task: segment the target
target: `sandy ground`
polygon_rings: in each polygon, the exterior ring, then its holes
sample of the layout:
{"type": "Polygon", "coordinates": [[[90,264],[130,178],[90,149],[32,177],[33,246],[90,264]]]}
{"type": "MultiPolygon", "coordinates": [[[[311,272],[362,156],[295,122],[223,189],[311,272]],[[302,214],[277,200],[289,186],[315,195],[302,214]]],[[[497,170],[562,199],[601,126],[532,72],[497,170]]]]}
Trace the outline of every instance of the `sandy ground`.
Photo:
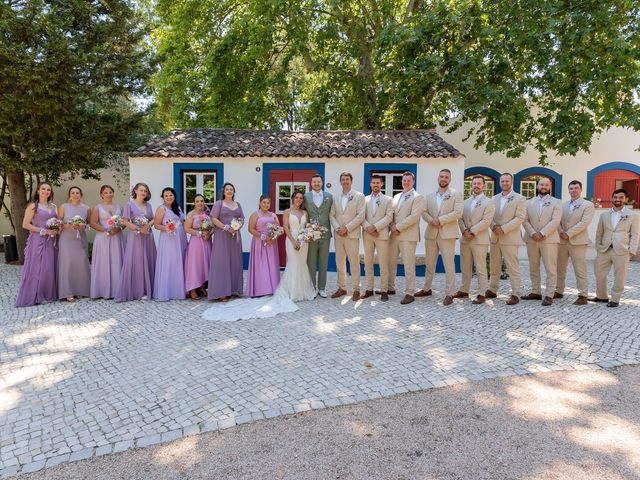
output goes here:
{"type": "Polygon", "coordinates": [[[263,421],[220,432],[193,436],[167,444],[63,465],[21,477],[30,480],[59,479],[148,479],[169,480],[222,479],[415,479],[427,480],[482,479],[519,479],[590,480],[640,479],[640,366],[603,370],[547,373],[521,377],[509,377],[477,382],[263,421]]]}

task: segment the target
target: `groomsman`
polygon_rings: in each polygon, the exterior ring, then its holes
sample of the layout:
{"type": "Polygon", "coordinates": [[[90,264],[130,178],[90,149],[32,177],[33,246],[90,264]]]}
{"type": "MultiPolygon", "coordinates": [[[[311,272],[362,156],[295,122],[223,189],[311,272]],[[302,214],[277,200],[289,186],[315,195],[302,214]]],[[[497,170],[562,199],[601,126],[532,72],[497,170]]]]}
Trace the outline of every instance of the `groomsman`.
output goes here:
{"type": "Polygon", "coordinates": [[[613,208],[609,211],[601,214],[597,228],[595,245],[597,251],[594,266],[596,277],[596,296],[588,300],[598,302],[608,302],[607,307],[618,307],[625,285],[628,266],[630,259],[638,250],[640,235],[640,216],[625,207],[628,193],[623,189],[618,189],[613,192],[612,197],[613,208]],[[607,293],[607,276],[610,270],[613,265],[614,275],[614,281],[611,290],[611,298],[609,299],[607,293]]]}
{"type": "Polygon", "coordinates": [[[451,174],[449,169],[444,169],[439,172],[438,183],[440,188],[426,197],[426,209],[422,216],[427,223],[425,234],[425,260],[426,274],[424,288],[414,295],[420,297],[432,295],[432,284],[439,252],[444,263],[446,284],[446,292],[443,302],[445,306],[453,303],[453,296],[455,292],[455,242],[461,236],[457,221],[462,217],[463,203],[462,193],[450,188],[451,174]]]}
{"type": "Polygon", "coordinates": [[[404,305],[414,302],[415,278],[415,250],[420,237],[419,225],[421,216],[425,208],[425,199],[413,189],[415,178],[413,173],[408,171],[403,173],[402,181],[403,191],[394,196],[392,205],[394,212],[394,219],[390,229],[389,254],[389,278],[386,288],[388,294],[395,294],[395,284],[398,255],[400,253],[404,267],[405,277],[405,295],[400,303],[404,305]]]}
{"type": "Polygon", "coordinates": [[[484,195],[485,182],[483,176],[477,175],[472,178],[472,196],[464,202],[462,218],[458,221],[462,236],[460,243],[462,279],[460,290],[455,294],[453,298],[465,298],[469,296],[472,274],[472,268],[475,263],[478,280],[478,295],[471,303],[476,304],[481,304],[485,302],[485,293],[488,287],[487,268],[487,256],[490,242],[489,233],[489,227],[494,218],[495,208],[494,203],[484,195]]]}
{"type": "Polygon", "coordinates": [[[323,191],[323,178],[319,175],[314,175],[311,179],[311,185],[312,191],[305,194],[304,199],[304,205],[309,217],[309,221],[316,221],[318,224],[327,228],[327,232],[324,238],[309,243],[307,258],[307,263],[309,271],[313,284],[317,289],[320,297],[327,298],[326,289],[325,291],[328,266],[329,251],[331,238],[331,226],[329,218],[331,207],[333,203],[333,198],[330,192],[323,191]]]}
{"type": "Polygon", "coordinates": [[[389,225],[393,219],[393,199],[381,193],[383,182],[383,177],[374,174],[370,179],[371,194],[366,197],[365,219],[363,223],[363,227],[365,274],[365,291],[361,298],[367,298],[373,295],[374,283],[374,254],[377,250],[381,289],[380,287],[381,301],[386,302],[388,298],[387,290],[389,266],[388,252],[389,240],[389,225]]]}
{"type": "Polygon", "coordinates": [[[588,228],[593,218],[595,209],[593,203],[581,198],[582,192],[582,185],[580,181],[574,180],[569,183],[568,189],[571,197],[570,201],[564,203],[560,225],[558,229],[560,240],[558,248],[557,267],[557,283],[554,298],[562,298],[565,290],[567,266],[569,258],[571,259],[576,279],[579,296],[574,305],[587,305],[588,289],[586,251],[589,243],[588,228]]]}
{"type": "Polygon", "coordinates": [[[525,232],[525,240],[530,267],[530,276],[532,287],[532,292],[522,297],[526,300],[542,300],[542,306],[548,306],[552,304],[557,282],[557,263],[559,238],[558,229],[562,216],[562,206],[560,201],[550,195],[551,189],[551,181],[547,178],[541,178],[537,185],[538,195],[527,201],[527,214],[523,224],[525,232]],[[546,285],[544,299],[541,293],[540,258],[544,266],[546,278],[546,285]]]}
{"type": "Polygon", "coordinates": [[[330,298],[338,298],[347,294],[346,278],[347,274],[346,259],[349,261],[353,291],[352,296],[353,301],[359,300],[361,283],[359,250],[361,227],[365,217],[365,195],[352,189],[352,173],[344,172],[339,175],[342,191],[341,195],[333,202],[330,213],[330,221],[335,233],[334,240],[338,281],[338,289],[330,298]]]}
{"type": "Polygon", "coordinates": [[[502,270],[502,263],[504,259],[511,286],[511,295],[505,304],[510,305],[519,304],[521,292],[521,278],[518,251],[522,242],[521,227],[526,215],[526,199],[521,195],[513,191],[513,176],[509,173],[503,173],[500,177],[501,193],[494,195],[492,199],[495,211],[494,218],[491,225],[490,266],[490,277],[489,288],[485,294],[485,298],[496,298],[502,270]]]}

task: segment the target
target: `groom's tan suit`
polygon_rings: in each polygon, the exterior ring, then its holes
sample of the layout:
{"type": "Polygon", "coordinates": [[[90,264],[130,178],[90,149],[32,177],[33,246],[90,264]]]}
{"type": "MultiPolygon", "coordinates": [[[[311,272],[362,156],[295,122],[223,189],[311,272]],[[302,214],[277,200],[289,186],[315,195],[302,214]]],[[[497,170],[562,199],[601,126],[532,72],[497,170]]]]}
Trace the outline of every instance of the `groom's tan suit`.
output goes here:
{"type": "Polygon", "coordinates": [[[398,193],[393,197],[392,206],[394,214],[393,224],[401,232],[397,235],[390,233],[389,248],[389,279],[386,290],[395,292],[395,281],[399,252],[402,259],[405,275],[405,294],[413,296],[415,289],[415,252],[417,244],[420,239],[420,219],[425,207],[425,198],[413,189],[411,191],[398,193]]]}
{"type": "Polygon", "coordinates": [[[366,196],[365,202],[366,206],[365,211],[365,219],[363,223],[364,254],[365,270],[365,290],[372,291],[374,287],[374,255],[377,250],[378,262],[380,273],[380,291],[385,292],[388,284],[389,261],[388,256],[389,234],[389,226],[393,219],[393,198],[380,193],[377,196],[371,195],[366,196]],[[372,226],[375,227],[378,235],[374,236],[368,233],[366,229],[372,226]]]}
{"type": "Polygon", "coordinates": [[[361,226],[365,217],[365,196],[360,192],[352,190],[344,199],[342,194],[336,196],[331,207],[330,216],[330,222],[334,229],[334,240],[338,278],[338,288],[346,291],[346,261],[348,257],[352,280],[352,288],[354,293],[360,291],[360,285],[361,281],[359,248],[361,231],[361,226]],[[336,231],[341,227],[346,227],[348,234],[344,237],[340,235],[336,231]]]}

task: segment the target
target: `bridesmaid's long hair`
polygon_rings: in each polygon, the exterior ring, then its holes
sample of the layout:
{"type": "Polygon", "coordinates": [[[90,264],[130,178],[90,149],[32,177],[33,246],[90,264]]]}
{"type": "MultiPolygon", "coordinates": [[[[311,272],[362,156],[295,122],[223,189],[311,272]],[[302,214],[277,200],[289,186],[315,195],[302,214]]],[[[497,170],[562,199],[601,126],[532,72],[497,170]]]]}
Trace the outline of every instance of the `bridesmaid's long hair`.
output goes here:
{"type": "Polygon", "coordinates": [[[306,211],[304,204],[304,195],[302,192],[298,191],[294,191],[292,195],[291,196],[291,207],[293,207],[294,203],[295,196],[299,194],[301,196],[302,196],[303,201],[301,205],[300,204],[300,208],[302,211],[306,211]]]}
{"type": "Polygon", "coordinates": [[[174,199],[171,205],[171,209],[178,217],[181,216],[181,210],[177,201],[177,197],[176,192],[172,187],[166,187],[162,190],[161,197],[164,202],[164,193],[168,191],[172,193],[174,197],[174,199]]]}
{"type": "Polygon", "coordinates": [[[51,204],[54,198],[54,192],[51,184],[47,182],[39,182],[36,189],[32,196],[30,203],[32,204],[34,211],[38,209],[37,208],[39,201],[39,192],[40,188],[44,185],[48,185],[51,189],[51,194],[48,200],[51,204]]]}
{"type": "Polygon", "coordinates": [[[131,197],[134,201],[136,198],[136,191],[140,186],[144,186],[145,187],[147,191],[147,196],[146,194],[144,201],[148,203],[151,199],[151,193],[149,188],[147,184],[142,182],[137,182],[139,183],[136,183],[131,192],[131,197]]]}
{"type": "Polygon", "coordinates": [[[220,193],[220,200],[224,201],[225,195],[224,197],[224,192],[227,186],[231,186],[233,188],[234,194],[232,197],[232,200],[235,201],[235,196],[236,190],[235,186],[231,183],[229,182],[225,182],[222,187],[220,193]]]}
{"type": "MultiPolygon", "coordinates": [[[[210,210],[208,206],[207,206],[205,202],[204,204],[203,214],[210,215],[210,210]]],[[[205,201],[205,199],[203,195],[199,193],[197,193],[194,197],[194,203],[196,198],[202,198],[202,199],[204,203],[205,201]]],[[[194,208],[195,210],[195,207],[194,208]]]]}

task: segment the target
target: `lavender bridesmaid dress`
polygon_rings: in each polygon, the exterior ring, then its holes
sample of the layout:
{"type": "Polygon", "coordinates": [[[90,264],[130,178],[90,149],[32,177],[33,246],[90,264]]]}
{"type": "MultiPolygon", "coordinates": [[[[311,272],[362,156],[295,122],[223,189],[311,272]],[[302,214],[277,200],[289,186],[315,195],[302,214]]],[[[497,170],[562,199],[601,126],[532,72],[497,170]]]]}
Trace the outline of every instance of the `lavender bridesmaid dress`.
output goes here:
{"type": "Polygon", "coordinates": [[[160,301],[177,300],[185,299],[185,293],[184,270],[182,238],[184,235],[184,229],[182,221],[182,215],[177,215],[169,208],[163,205],[165,212],[162,225],[166,225],[171,220],[178,222],[177,230],[173,233],[161,231],[158,245],[155,278],[153,290],[153,298],[160,301]]]}
{"type": "MultiPolygon", "coordinates": [[[[211,238],[205,241],[204,239],[196,235],[192,235],[189,241],[185,259],[185,293],[201,287],[207,282],[208,277],[211,253],[211,238]]],[[[198,215],[194,215],[192,221],[192,228],[198,230],[202,219],[207,217],[205,213],[198,215]]]]}
{"type": "MultiPolygon", "coordinates": [[[[103,205],[98,205],[99,223],[101,227],[105,228],[105,232],[96,232],[93,245],[91,268],[91,285],[90,294],[91,298],[100,298],[111,299],[115,297],[121,273],[124,256],[124,240],[122,232],[107,235],[109,228],[107,223],[112,215],[103,205]]],[[[116,205],[115,212],[116,215],[121,215],[120,205],[116,205]]]]}
{"type": "MultiPolygon", "coordinates": [[[[279,253],[278,249],[277,240],[270,245],[266,245],[260,238],[253,237],[252,239],[250,256],[248,269],[246,290],[245,295],[251,297],[255,297],[273,294],[279,285],[280,279],[279,253]]],[[[256,229],[262,234],[267,235],[269,231],[267,225],[270,224],[276,224],[275,214],[272,213],[268,216],[261,216],[258,211],[258,219],[256,225],[256,229]]]]}
{"type": "MultiPolygon", "coordinates": [[[[242,296],[243,288],[243,265],[241,233],[239,231],[234,235],[222,229],[215,227],[209,272],[208,299],[212,300],[233,295],[242,296]]],[[[239,202],[237,209],[231,209],[224,205],[221,199],[212,206],[211,217],[216,218],[223,224],[228,225],[235,218],[245,218],[239,202]]]]}
{"type": "MultiPolygon", "coordinates": [[[[156,257],[156,250],[153,233],[145,234],[128,231],[124,261],[115,298],[115,302],[138,300],[144,297],[152,299],[156,257]]],[[[150,204],[145,204],[145,211],[141,212],[133,200],[128,202],[123,211],[123,217],[133,222],[135,218],[141,215],[145,216],[151,225],[153,218],[153,212],[150,204]]]]}
{"type": "MultiPolygon", "coordinates": [[[[89,297],[91,280],[86,231],[85,230],[65,229],[59,234],[58,263],[58,295],[60,299],[71,297],[89,297]]],[[[88,223],[89,206],[83,205],[75,206],[65,202],[64,207],[64,216],[62,220],[65,224],[70,223],[73,217],[80,216],[88,223]]]]}
{"type": "MultiPolygon", "coordinates": [[[[57,236],[51,237],[47,235],[42,236],[38,233],[30,232],[26,244],[24,255],[25,259],[22,271],[20,285],[16,301],[16,307],[24,307],[57,300],[58,296],[57,281],[57,236]]],[[[46,223],[49,219],[57,217],[56,206],[50,213],[38,206],[31,223],[38,228],[46,228],[46,223]]]]}

